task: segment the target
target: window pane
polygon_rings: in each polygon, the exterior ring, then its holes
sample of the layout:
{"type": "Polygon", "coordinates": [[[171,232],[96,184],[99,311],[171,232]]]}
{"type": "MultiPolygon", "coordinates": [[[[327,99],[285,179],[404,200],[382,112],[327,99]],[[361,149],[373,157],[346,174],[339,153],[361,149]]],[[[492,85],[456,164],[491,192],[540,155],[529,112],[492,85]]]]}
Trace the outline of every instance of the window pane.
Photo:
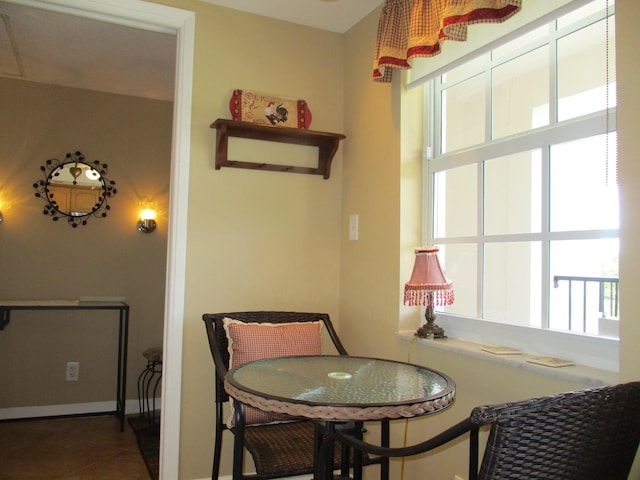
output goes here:
{"type": "Polygon", "coordinates": [[[544,25],[505,44],[492,50],[492,57],[494,60],[498,60],[516,52],[516,51],[544,38],[549,32],[549,25],[544,25]]]}
{"type": "MultiPolygon", "coordinates": [[[[594,1],[562,17],[558,18],[557,25],[558,30],[569,26],[592,15],[605,9],[606,5],[604,1],[594,1]]],[[[615,2],[614,0],[608,0],[609,6],[613,7],[615,2]]]]}
{"type": "Polygon", "coordinates": [[[513,243],[493,243],[485,245],[483,289],[483,318],[503,323],[541,327],[541,242],[515,242],[513,243]]]}
{"type": "Polygon", "coordinates": [[[434,227],[435,237],[454,237],[474,235],[478,234],[477,214],[478,188],[477,165],[469,165],[434,174],[434,227]]]}
{"type": "Polygon", "coordinates": [[[493,69],[492,74],[492,105],[493,111],[492,138],[499,138],[549,124],[549,51],[548,46],[544,46],[512,60],[493,69]]]}
{"type": "Polygon", "coordinates": [[[442,92],[442,153],[481,143],[485,140],[485,109],[486,87],[484,76],[479,75],[447,89],[442,92]]]}
{"type": "Polygon", "coordinates": [[[607,101],[610,108],[616,106],[615,70],[615,23],[612,18],[609,22],[609,58],[608,62],[609,92],[608,100],[605,86],[607,79],[607,53],[605,43],[605,30],[606,24],[604,20],[575,32],[558,40],[558,120],[561,121],[602,110],[607,109],[607,101]]]}
{"type": "Polygon", "coordinates": [[[477,246],[474,244],[448,244],[450,245],[440,246],[440,260],[448,279],[454,283],[455,296],[455,300],[453,304],[444,308],[447,313],[455,314],[479,318],[479,313],[477,310],[477,293],[478,289],[477,278],[477,267],[478,263],[477,254],[477,246]]]}
{"type": "Polygon", "coordinates": [[[566,231],[596,229],[619,229],[618,188],[616,184],[616,136],[613,132],[609,137],[610,144],[607,159],[605,144],[607,135],[599,135],[572,142],[552,146],[550,152],[550,231],[566,231]]]}
{"type": "Polygon", "coordinates": [[[550,328],[555,329],[598,334],[599,317],[617,317],[617,307],[618,303],[616,285],[598,279],[607,278],[618,279],[619,239],[600,239],[598,240],[585,240],[555,241],[550,243],[550,283],[552,287],[550,294],[550,328]],[[601,302],[600,289],[601,283],[603,289],[601,302]]]}
{"type": "Polygon", "coordinates": [[[534,150],[504,157],[485,162],[485,234],[489,235],[539,232],[541,228],[541,150],[534,150]]]}
{"type": "Polygon", "coordinates": [[[486,53],[459,66],[449,71],[441,76],[442,84],[452,84],[468,78],[475,75],[480,71],[484,70],[485,66],[489,60],[489,53],[486,53]]]}

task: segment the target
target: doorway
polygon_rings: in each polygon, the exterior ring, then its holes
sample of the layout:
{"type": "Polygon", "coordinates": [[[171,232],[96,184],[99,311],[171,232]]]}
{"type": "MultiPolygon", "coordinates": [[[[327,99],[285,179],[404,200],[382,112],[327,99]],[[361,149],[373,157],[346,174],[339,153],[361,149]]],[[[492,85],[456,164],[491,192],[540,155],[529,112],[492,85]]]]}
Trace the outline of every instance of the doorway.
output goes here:
{"type": "Polygon", "coordinates": [[[169,204],[169,214],[164,331],[164,350],[161,440],[160,451],[160,478],[178,478],[180,423],[182,352],[182,341],[185,274],[187,203],[189,167],[191,113],[191,91],[193,68],[195,13],[139,0],[81,0],[5,0],[9,2],[79,16],[141,29],[155,29],[160,28],[177,35],[176,72],[176,84],[174,102],[169,204]]]}

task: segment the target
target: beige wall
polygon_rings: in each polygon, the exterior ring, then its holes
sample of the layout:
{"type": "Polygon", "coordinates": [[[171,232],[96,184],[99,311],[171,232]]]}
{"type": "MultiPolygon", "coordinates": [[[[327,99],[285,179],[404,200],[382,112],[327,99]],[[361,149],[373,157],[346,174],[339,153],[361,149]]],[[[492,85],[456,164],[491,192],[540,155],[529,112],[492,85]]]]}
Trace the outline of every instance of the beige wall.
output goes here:
{"type": "MultiPolygon", "coordinates": [[[[145,362],[141,354],[145,348],[162,344],[167,235],[167,218],[172,112],[172,103],[51,86],[0,77],[0,199],[13,202],[0,227],[0,299],[77,299],[81,296],[124,296],[131,307],[127,398],[137,399],[136,380],[145,362]],[[90,218],[86,226],[71,228],[64,219],[54,222],[42,213],[45,203],[34,195],[33,184],[44,177],[40,167],[50,158],[63,159],[66,152],[82,151],[88,160],[99,160],[109,165],[107,178],[116,182],[117,194],[108,202],[112,207],[106,218],[90,218]],[[138,203],[144,196],[154,197],[159,206],[158,230],[149,236],[136,231],[138,203]]],[[[115,400],[117,312],[39,312],[13,312],[11,322],[0,335],[0,408],[66,404],[115,400]],[[66,361],[80,361],[80,381],[71,383],[64,381],[66,361]]]]}
{"type": "Polygon", "coordinates": [[[620,360],[622,380],[637,380],[640,376],[640,352],[637,347],[640,342],[640,324],[637,320],[637,312],[640,312],[640,298],[637,293],[640,283],[640,250],[638,246],[640,242],[640,218],[637,209],[640,204],[640,165],[637,160],[640,152],[640,138],[637,133],[637,127],[640,123],[640,98],[637,93],[638,80],[640,76],[640,66],[637,61],[637,53],[640,46],[640,32],[637,27],[637,21],[640,17],[640,4],[632,0],[616,0],[617,60],[618,104],[617,126],[618,130],[619,177],[621,194],[621,253],[620,257],[621,313],[621,353],[620,360]]]}
{"type": "MultiPolygon", "coordinates": [[[[228,103],[233,90],[239,88],[306,100],[313,115],[312,130],[343,133],[343,36],[210,5],[203,2],[175,1],[171,5],[196,11],[191,160],[190,167],[186,299],[184,330],[180,478],[190,479],[210,476],[213,441],[214,370],[201,317],[203,313],[239,310],[275,309],[328,312],[338,324],[340,249],[340,217],[343,152],[342,145],[334,159],[330,179],[313,175],[226,168],[214,170],[214,132],[209,125],[218,118],[230,118],[228,103]]],[[[307,159],[310,149],[314,155],[316,148],[232,141],[229,157],[260,161],[268,149],[271,156],[276,150],[282,158],[307,159]]],[[[227,437],[222,473],[229,474],[231,466],[231,441],[227,437]]]]}

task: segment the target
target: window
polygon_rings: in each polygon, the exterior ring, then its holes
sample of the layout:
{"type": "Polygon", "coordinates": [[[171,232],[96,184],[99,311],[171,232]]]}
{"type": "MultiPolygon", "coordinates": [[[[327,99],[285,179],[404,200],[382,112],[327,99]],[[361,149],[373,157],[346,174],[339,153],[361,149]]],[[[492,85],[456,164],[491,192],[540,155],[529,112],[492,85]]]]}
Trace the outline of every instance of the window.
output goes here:
{"type": "MultiPolygon", "coordinates": [[[[427,161],[425,188],[427,237],[429,242],[440,246],[441,261],[456,290],[456,301],[437,316],[440,323],[443,317],[449,329],[474,320],[476,329],[489,331],[493,324],[513,326],[491,342],[522,344],[522,336],[534,330],[595,337],[613,336],[608,328],[604,333],[602,323],[617,319],[619,225],[615,117],[615,57],[613,7],[599,0],[554,20],[432,80],[428,87],[430,129],[426,152],[434,152],[427,161]]],[[[454,336],[469,336],[467,331],[454,336]]]]}

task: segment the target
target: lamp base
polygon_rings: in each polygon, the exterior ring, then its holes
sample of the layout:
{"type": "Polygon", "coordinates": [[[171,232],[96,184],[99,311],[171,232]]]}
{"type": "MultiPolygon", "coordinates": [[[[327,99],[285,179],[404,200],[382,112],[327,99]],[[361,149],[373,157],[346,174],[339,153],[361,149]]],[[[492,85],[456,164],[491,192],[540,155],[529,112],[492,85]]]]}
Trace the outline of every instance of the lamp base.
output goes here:
{"type": "Polygon", "coordinates": [[[437,325],[433,323],[426,323],[417,330],[414,335],[419,338],[427,338],[432,337],[435,339],[442,338],[446,338],[445,334],[443,329],[437,325]]]}
{"type": "Polygon", "coordinates": [[[414,335],[419,338],[428,338],[432,336],[435,339],[442,338],[446,338],[444,330],[435,323],[436,316],[434,310],[432,302],[429,303],[431,304],[427,306],[425,313],[425,319],[426,323],[416,331],[414,335]]]}

